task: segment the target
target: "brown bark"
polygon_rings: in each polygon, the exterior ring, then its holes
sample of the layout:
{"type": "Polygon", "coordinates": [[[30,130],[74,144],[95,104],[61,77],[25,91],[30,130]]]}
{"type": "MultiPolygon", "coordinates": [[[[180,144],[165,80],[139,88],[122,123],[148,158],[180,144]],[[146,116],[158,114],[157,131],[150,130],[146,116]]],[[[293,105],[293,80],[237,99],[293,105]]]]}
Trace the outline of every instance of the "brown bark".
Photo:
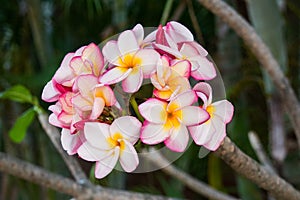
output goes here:
{"type": "Polygon", "coordinates": [[[300,192],[295,189],[294,187],[278,176],[269,171],[265,168],[261,166],[255,161],[244,153],[227,137],[225,139],[219,148],[215,153],[218,156],[222,159],[231,167],[237,172],[255,183],[260,187],[266,190],[273,196],[278,199],[300,200],[300,192]]]}
{"type": "Polygon", "coordinates": [[[63,193],[68,194],[79,199],[86,199],[117,200],[115,199],[122,200],[174,200],[174,198],[171,198],[154,195],[137,193],[111,189],[97,187],[80,184],[68,178],[49,172],[42,168],[10,156],[4,153],[0,153],[0,171],[5,173],[10,174],[40,185],[46,187],[50,188],[63,193]]]}

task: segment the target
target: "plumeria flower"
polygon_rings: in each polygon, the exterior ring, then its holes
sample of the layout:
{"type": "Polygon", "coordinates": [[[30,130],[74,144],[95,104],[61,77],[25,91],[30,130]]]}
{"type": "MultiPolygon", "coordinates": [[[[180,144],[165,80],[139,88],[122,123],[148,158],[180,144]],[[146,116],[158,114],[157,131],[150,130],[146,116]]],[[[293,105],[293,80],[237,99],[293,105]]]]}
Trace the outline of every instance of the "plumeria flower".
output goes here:
{"type": "Polygon", "coordinates": [[[153,92],[155,96],[161,99],[168,100],[177,95],[183,92],[187,91],[191,89],[190,84],[187,78],[189,77],[190,73],[190,64],[187,60],[176,62],[171,62],[171,61],[168,57],[164,56],[162,56],[160,62],[158,63],[156,72],[151,75],[151,81],[153,85],[155,88],[153,92]]]}
{"type": "Polygon", "coordinates": [[[190,90],[190,91],[185,92],[178,95],[168,103],[168,102],[160,100],[153,98],[149,99],[145,102],[139,105],[139,111],[145,119],[142,129],[141,134],[141,139],[143,143],[150,144],[157,144],[164,141],[165,145],[170,149],[177,152],[183,152],[188,144],[189,136],[187,126],[191,126],[205,122],[209,117],[208,113],[203,109],[198,106],[193,106],[191,105],[197,101],[197,98],[195,92],[190,90]]]}
{"type": "Polygon", "coordinates": [[[106,123],[89,122],[85,123],[84,129],[84,133],[86,140],[80,147],[78,150],[78,155],[82,158],[88,161],[96,161],[95,174],[96,178],[103,178],[112,171],[118,160],[119,160],[122,167],[126,172],[131,172],[136,169],[139,162],[136,150],[133,146],[137,141],[139,139],[140,131],[142,124],[136,118],[129,116],[126,116],[115,119],[111,125],[105,124],[106,123]]]}
{"type": "Polygon", "coordinates": [[[57,101],[60,95],[68,91],[72,91],[72,87],[75,80],[78,76],[86,74],[92,74],[97,77],[99,77],[103,69],[104,65],[104,61],[103,56],[98,46],[92,43],[87,46],[80,47],[75,53],[68,53],[64,58],[60,66],[53,77],[52,80],[47,83],[44,89],[42,94],[42,98],[44,101],[51,102],[57,101]]]}
{"type": "Polygon", "coordinates": [[[175,57],[176,59],[181,60],[186,60],[190,61],[191,65],[191,75],[194,79],[199,80],[209,80],[213,79],[216,75],[216,71],[212,62],[210,62],[207,58],[208,53],[207,52],[201,45],[194,41],[190,41],[192,42],[185,42],[179,43],[178,42],[177,47],[174,48],[166,46],[159,44],[153,44],[154,47],[158,49],[175,57]]]}
{"type": "Polygon", "coordinates": [[[208,149],[214,151],[219,147],[226,135],[226,124],[230,122],[232,118],[234,109],[232,104],[228,100],[223,100],[212,103],[212,89],[210,85],[204,82],[199,82],[201,83],[196,84],[193,89],[202,100],[204,102],[202,108],[205,109],[209,113],[210,117],[206,122],[195,126],[190,126],[189,129],[192,137],[196,144],[202,145],[208,149]]]}
{"type": "Polygon", "coordinates": [[[72,102],[79,114],[82,119],[86,119],[93,120],[98,118],[102,112],[105,106],[111,106],[116,103],[116,99],[112,90],[110,87],[99,83],[98,78],[93,75],[80,75],[77,79],[75,84],[79,92],[73,97],[72,102]]]}
{"type": "Polygon", "coordinates": [[[136,92],[141,86],[143,78],[149,78],[151,73],[155,70],[156,65],[159,58],[159,54],[155,50],[151,49],[141,49],[139,43],[141,36],[137,36],[136,33],[131,30],[127,30],[120,34],[117,41],[109,41],[103,48],[103,54],[107,61],[112,64],[116,67],[110,69],[100,78],[100,82],[106,84],[113,84],[122,81],[122,87],[125,92],[132,93],[136,92]]]}
{"type": "Polygon", "coordinates": [[[177,43],[192,41],[194,41],[194,38],[192,33],[186,27],[179,23],[175,21],[171,21],[166,24],[166,26],[159,26],[158,29],[149,34],[145,39],[145,41],[153,41],[155,40],[157,44],[161,44],[172,48],[177,48],[177,43]]]}

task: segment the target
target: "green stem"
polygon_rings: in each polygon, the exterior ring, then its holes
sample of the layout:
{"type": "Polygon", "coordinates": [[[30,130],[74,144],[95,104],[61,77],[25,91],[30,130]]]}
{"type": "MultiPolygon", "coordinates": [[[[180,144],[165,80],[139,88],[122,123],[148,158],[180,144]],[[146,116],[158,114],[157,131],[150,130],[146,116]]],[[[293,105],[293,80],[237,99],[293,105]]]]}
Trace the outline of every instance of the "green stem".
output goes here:
{"type": "Polygon", "coordinates": [[[144,119],[140,113],[138,109],[138,105],[136,101],[134,96],[131,96],[130,101],[130,103],[138,119],[142,122],[144,121],[144,119]]]}
{"type": "Polygon", "coordinates": [[[167,0],[166,4],[165,5],[164,9],[160,22],[161,25],[165,25],[169,17],[171,10],[173,2],[173,0],[167,0]]]}

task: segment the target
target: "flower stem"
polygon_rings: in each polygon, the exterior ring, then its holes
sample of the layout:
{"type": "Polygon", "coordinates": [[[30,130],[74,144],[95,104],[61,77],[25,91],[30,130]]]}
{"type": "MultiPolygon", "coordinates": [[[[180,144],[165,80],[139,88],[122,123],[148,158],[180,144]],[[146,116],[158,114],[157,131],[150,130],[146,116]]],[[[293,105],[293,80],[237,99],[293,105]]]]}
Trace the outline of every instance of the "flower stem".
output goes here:
{"type": "Polygon", "coordinates": [[[131,95],[130,102],[130,103],[138,119],[142,122],[144,121],[144,119],[140,113],[138,109],[138,105],[135,99],[134,94],[132,97],[131,95]]]}

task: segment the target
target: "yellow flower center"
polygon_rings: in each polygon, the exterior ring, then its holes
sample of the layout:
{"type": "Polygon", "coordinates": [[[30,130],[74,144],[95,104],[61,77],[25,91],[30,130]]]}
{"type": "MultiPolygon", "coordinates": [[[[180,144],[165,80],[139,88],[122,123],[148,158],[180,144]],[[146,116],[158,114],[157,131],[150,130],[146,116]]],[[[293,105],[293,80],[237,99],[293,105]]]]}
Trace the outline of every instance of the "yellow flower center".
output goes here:
{"type": "Polygon", "coordinates": [[[180,119],[182,119],[182,111],[180,110],[176,110],[179,106],[177,104],[173,103],[172,102],[169,106],[166,114],[167,114],[166,118],[167,118],[165,125],[164,123],[164,128],[168,130],[172,128],[177,128],[179,127],[181,123],[180,124],[180,119]]]}
{"type": "Polygon", "coordinates": [[[137,57],[132,54],[128,54],[124,55],[125,56],[119,58],[118,63],[119,63],[119,67],[130,68],[134,68],[141,65],[142,60],[138,57],[137,57]]]}
{"type": "Polygon", "coordinates": [[[112,137],[107,138],[107,140],[111,147],[114,148],[118,146],[119,148],[120,146],[120,150],[124,150],[125,148],[125,144],[123,140],[123,136],[119,133],[115,133],[112,137]]]}
{"type": "Polygon", "coordinates": [[[215,107],[211,105],[210,105],[208,106],[207,106],[206,110],[209,114],[212,119],[213,116],[215,111],[215,107]]]}

